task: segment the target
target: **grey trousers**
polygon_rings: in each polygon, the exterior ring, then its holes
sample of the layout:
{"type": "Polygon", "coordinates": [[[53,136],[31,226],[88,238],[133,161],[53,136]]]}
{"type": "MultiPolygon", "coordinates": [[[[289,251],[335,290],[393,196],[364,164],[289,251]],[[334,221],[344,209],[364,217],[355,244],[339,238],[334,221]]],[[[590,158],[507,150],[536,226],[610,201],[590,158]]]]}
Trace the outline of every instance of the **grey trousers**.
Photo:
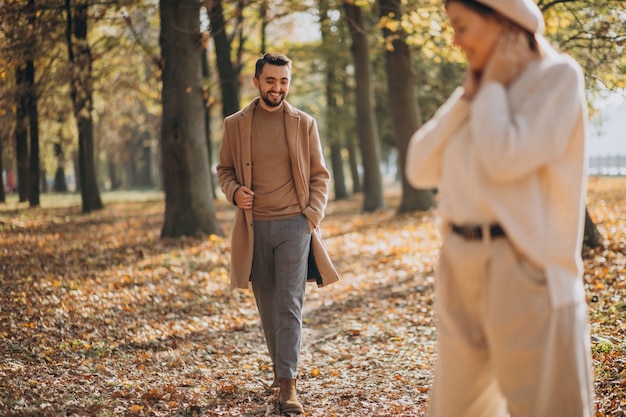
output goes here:
{"type": "Polygon", "coordinates": [[[311,235],[308,221],[303,214],[282,219],[262,221],[254,220],[254,250],[251,277],[252,287],[260,317],[269,353],[278,378],[296,378],[302,337],[302,309],[306,286],[307,263],[310,247],[311,235]]]}

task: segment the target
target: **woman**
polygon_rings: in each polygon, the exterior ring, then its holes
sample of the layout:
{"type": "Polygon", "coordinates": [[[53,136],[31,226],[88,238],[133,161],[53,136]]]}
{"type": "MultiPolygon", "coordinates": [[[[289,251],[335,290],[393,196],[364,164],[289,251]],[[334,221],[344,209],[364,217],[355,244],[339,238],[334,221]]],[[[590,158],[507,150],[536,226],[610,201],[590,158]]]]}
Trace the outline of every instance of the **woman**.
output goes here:
{"type": "Polygon", "coordinates": [[[582,70],[569,56],[555,52],[541,35],[544,24],[540,9],[530,0],[449,0],[444,4],[454,32],[454,44],[464,52],[469,64],[466,79],[429,122],[414,135],[409,146],[406,171],[410,183],[417,188],[439,188],[443,243],[440,254],[437,283],[438,356],[430,405],[430,416],[471,417],[511,416],[572,417],[593,415],[590,345],[580,256],[583,225],[585,180],[584,165],[584,137],[586,110],[582,70]]]}

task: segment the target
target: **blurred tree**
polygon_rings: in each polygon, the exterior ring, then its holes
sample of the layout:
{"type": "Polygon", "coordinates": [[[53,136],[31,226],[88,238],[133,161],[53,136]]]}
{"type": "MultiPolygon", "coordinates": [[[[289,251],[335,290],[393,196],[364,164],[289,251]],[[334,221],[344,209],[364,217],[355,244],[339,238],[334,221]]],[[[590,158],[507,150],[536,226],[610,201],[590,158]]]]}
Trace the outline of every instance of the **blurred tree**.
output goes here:
{"type": "MultiPolygon", "coordinates": [[[[213,151],[211,136],[211,110],[215,101],[214,97],[211,93],[211,72],[207,48],[204,43],[209,42],[205,40],[202,46],[201,61],[203,84],[204,122],[205,120],[205,137],[208,154],[208,160],[210,171],[210,177],[211,190],[213,198],[217,198],[216,189],[216,184],[214,180],[212,167],[213,165],[213,151]]],[[[202,35],[206,37],[206,33],[202,35]]]]}
{"type": "Polygon", "coordinates": [[[37,98],[34,77],[34,58],[36,51],[36,42],[37,38],[35,12],[33,0],[26,2],[12,2],[2,6],[2,30],[6,44],[5,51],[7,68],[13,69],[15,76],[15,82],[13,90],[5,96],[8,103],[12,101],[15,108],[16,125],[14,132],[15,151],[17,164],[17,176],[19,199],[20,203],[30,200],[32,206],[38,205],[39,190],[38,171],[31,173],[29,156],[29,145],[34,150],[30,154],[36,161],[38,157],[38,131],[36,105],[37,98]],[[35,183],[31,186],[31,174],[35,175],[35,183]]]}
{"type": "Polygon", "coordinates": [[[542,9],[546,23],[545,35],[551,40],[562,50],[573,56],[582,66],[585,71],[587,79],[587,87],[592,96],[620,90],[626,87],[626,55],[625,51],[626,43],[626,2],[619,0],[539,0],[538,5],[542,9]]]}
{"type": "MultiPolygon", "coordinates": [[[[4,164],[4,147],[8,140],[9,131],[6,127],[10,125],[10,114],[9,109],[4,108],[0,107],[0,203],[6,203],[6,196],[5,189],[7,185],[4,180],[4,171],[5,173],[4,164]]],[[[6,78],[6,74],[0,69],[0,79],[6,78]]]]}
{"type": "Polygon", "coordinates": [[[160,40],[163,70],[162,79],[163,86],[162,101],[163,110],[161,136],[162,165],[165,196],[165,219],[161,234],[162,237],[175,237],[183,235],[197,235],[202,233],[224,235],[217,220],[211,191],[210,176],[204,125],[204,107],[201,65],[202,36],[199,30],[200,4],[194,0],[160,0],[160,11],[161,25],[160,40]]]}
{"type": "Polygon", "coordinates": [[[161,97],[158,42],[158,4],[148,1],[122,1],[117,1],[118,6],[98,10],[98,23],[91,32],[94,38],[92,52],[98,58],[94,60],[94,106],[95,150],[103,162],[99,175],[108,177],[108,182],[102,182],[112,189],[149,188],[160,182],[159,164],[154,162],[158,157],[158,143],[161,107],[161,97]]]}
{"type": "Polygon", "coordinates": [[[29,194],[29,167],[28,144],[28,92],[26,72],[25,66],[20,66],[16,68],[16,75],[15,102],[16,110],[15,114],[16,118],[16,125],[14,133],[16,150],[17,168],[17,176],[19,200],[21,202],[27,201],[29,194]]]}
{"type": "Polygon", "coordinates": [[[343,4],[347,23],[352,41],[351,50],[354,61],[354,66],[356,86],[356,119],[363,170],[363,190],[364,197],[363,208],[364,212],[371,212],[383,208],[385,204],[384,199],[382,177],[380,169],[380,146],[377,132],[376,121],[372,105],[372,88],[369,44],[366,31],[364,26],[361,7],[352,0],[344,0],[343,4]]]}
{"type": "Polygon", "coordinates": [[[343,48],[337,48],[342,45],[341,32],[345,33],[341,19],[332,17],[340,13],[333,13],[329,0],[319,0],[318,5],[322,41],[320,47],[320,52],[324,62],[325,72],[326,114],[324,130],[326,142],[330,148],[330,155],[332,175],[334,187],[334,196],[336,200],[346,199],[348,195],[344,171],[343,144],[343,133],[344,129],[342,125],[343,112],[339,102],[346,98],[341,96],[342,89],[340,81],[347,63],[343,63],[345,55],[343,48]]]}
{"type": "Polygon", "coordinates": [[[29,32],[25,71],[27,89],[27,110],[29,122],[30,151],[29,168],[29,203],[30,207],[36,207],[40,205],[40,162],[38,98],[38,90],[35,80],[35,58],[38,54],[37,32],[37,11],[34,0],[28,0],[27,13],[29,32]]]}
{"type": "Polygon", "coordinates": [[[234,32],[230,37],[227,32],[222,0],[205,0],[204,5],[207,11],[210,23],[209,30],[214,41],[216,57],[216,63],[219,75],[222,103],[222,113],[224,118],[236,112],[240,109],[240,85],[239,78],[244,41],[243,32],[243,9],[246,5],[246,1],[236,1],[234,32]],[[232,42],[237,39],[238,47],[235,56],[235,62],[233,62],[232,49],[232,42]]]}
{"type": "Polygon", "coordinates": [[[398,169],[400,173],[402,188],[402,198],[398,209],[398,213],[404,213],[432,208],[435,204],[431,190],[417,190],[410,186],[405,176],[404,169],[408,144],[413,134],[421,124],[418,111],[418,101],[415,96],[414,76],[411,67],[410,51],[405,40],[405,34],[400,24],[402,13],[400,6],[400,0],[379,0],[381,23],[385,44],[386,67],[388,88],[389,107],[393,123],[395,138],[399,154],[398,169]]]}
{"type": "Polygon", "coordinates": [[[84,0],[78,0],[73,7],[71,0],[65,0],[65,7],[67,22],[66,34],[71,70],[70,91],[78,132],[78,148],[79,180],[82,202],[82,213],[88,213],[94,210],[102,209],[103,205],[97,183],[94,156],[93,102],[92,57],[87,37],[89,3],[84,0]]]}

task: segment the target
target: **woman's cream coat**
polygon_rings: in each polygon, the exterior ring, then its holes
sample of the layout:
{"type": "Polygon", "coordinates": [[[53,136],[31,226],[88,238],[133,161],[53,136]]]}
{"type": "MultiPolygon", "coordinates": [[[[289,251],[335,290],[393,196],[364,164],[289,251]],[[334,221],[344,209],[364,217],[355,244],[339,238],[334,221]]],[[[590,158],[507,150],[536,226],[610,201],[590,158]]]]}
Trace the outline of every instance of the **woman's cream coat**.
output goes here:
{"type": "MultiPolygon", "coordinates": [[[[585,131],[586,107],[583,72],[574,59],[556,52],[541,38],[544,55],[541,61],[530,64],[508,89],[494,81],[483,85],[471,102],[462,98],[463,89],[459,88],[426,124],[412,137],[407,154],[406,173],[408,181],[417,188],[440,187],[442,203],[452,178],[446,175],[446,170],[461,163],[461,158],[472,158],[475,176],[480,178],[469,191],[480,194],[517,250],[545,270],[552,307],[556,308],[584,300],[581,251],[585,204],[585,131]],[[464,135],[459,142],[464,144],[465,151],[454,155],[445,153],[447,144],[458,135],[464,135]]],[[[450,222],[449,214],[440,209],[443,226],[450,222]]]]}
{"type": "MultiPolygon", "coordinates": [[[[307,279],[316,281],[319,287],[338,281],[338,275],[322,241],[319,226],[323,218],[328,199],[329,173],[326,168],[315,119],[284,101],[284,105],[286,134],[297,196],[302,212],[315,227],[312,236],[307,279]]],[[[221,189],[230,203],[234,204],[234,194],[242,184],[252,189],[251,144],[251,135],[253,112],[260,99],[257,98],[242,110],[226,118],[224,122],[223,137],[220,149],[220,162],[217,167],[218,177],[221,189]]],[[[233,224],[231,242],[231,288],[248,288],[252,264],[254,245],[253,215],[251,210],[237,208],[233,224]]]]}

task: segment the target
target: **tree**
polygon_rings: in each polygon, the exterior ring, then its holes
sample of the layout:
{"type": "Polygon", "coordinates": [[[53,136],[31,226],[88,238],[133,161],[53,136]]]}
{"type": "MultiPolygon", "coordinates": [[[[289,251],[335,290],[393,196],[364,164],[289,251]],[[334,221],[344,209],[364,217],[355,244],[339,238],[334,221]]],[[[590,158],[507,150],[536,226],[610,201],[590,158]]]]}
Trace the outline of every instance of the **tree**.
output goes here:
{"type": "Polygon", "coordinates": [[[203,44],[201,56],[201,61],[202,75],[204,84],[203,89],[204,116],[205,124],[205,138],[207,146],[208,156],[207,154],[211,178],[211,190],[214,199],[217,195],[215,182],[213,179],[213,169],[212,171],[213,157],[211,135],[211,109],[213,105],[214,98],[211,94],[210,84],[211,74],[206,46],[203,44]]]}
{"type": "Polygon", "coordinates": [[[538,5],[543,12],[546,23],[546,36],[557,44],[559,48],[573,56],[582,66],[585,71],[587,82],[587,91],[594,95],[626,88],[626,55],[623,50],[626,46],[626,7],[623,1],[617,0],[539,0],[538,5]]]}
{"type": "Polygon", "coordinates": [[[70,93],[78,131],[78,155],[80,187],[82,202],[82,212],[86,213],[103,208],[97,183],[94,159],[93,114],[93,102],[92,59],[90,47],[87,39],[88,27],[88,11],[89,5],[87,1],[81,0],[72,8],[71,0],[65,0],[65,6],[67,17],[66,36],[71,69],[70,93]]]}
{"type": "Polygon", "coordinates": [[[104,155],[102,165],[106,165],[106,170],[101,168],[98,172],[106,172],[109,181],[100,183],[113,189],[155,187],[159,173],[158,165],[153,162],[157,158],[161,103],[158,39],[158,5],[145,1],[118,0],[115,4],[126,3],[123,8],[105,7],[94,2],[94,24],[90,34],[92,41],[94,84],[94,134],[96,155],[104,155]]]}
{"type": "Polygon", "coordinates": [[[162,55],[162,106],[163,110],[161,134],[162,169],[165,194],[165,219],[161,234],[162,237],[177,237],[183,235],[213,234],[224,235],[216,218],[211,189],[207,147],[205,138],[204,115],[201,63],[201,35],[199,31],[199,2],[192,0],[159,0],[161,22],[160,43],[162,55]]]}
{"type": "MultiPolygon", "coordinates": [[[[4,182],[3,175],[4,169],[3,165],[4,155],[4,144],[8,136],[7,131],[8,131],[5,127],[9,125],[9,113],[6,109],[0,108],[0,203],[5,203],[6,201],[5,188],[6,184],[4,182]]],[[[1,69],[0,71],[0,79],[5,74],[1,69]]]]}
{"type": "Polygon", "coordinates": [[[375,118],[371,102],[372,93],[371,74],[369,56],[370,56],[368,39],[364,27],[361,8],[352,0],[344,0],[345,17],[349,28],[352,41],[351,50],[354,61],[356,88],[356,122],[363,167],[363,187],[364,199],[363,208],[367,213],[383,208],[384,204],[382,177],[380,170],[380,151],[375,118]]]}
{"type": "Polygon", "coordinates": [[[433,208],[435,204],[431,190],[417,190],[410,186],[406,178],[404,170],[408,145],[412,135],[418,129],[420,124],[417,101],[414,94],[414,76],[411,69],[410,51],[406,42],[404,32],[400,25],[401,19],[400,0],[379,0],[382,29],[385,40],[385,57],[388,87],[389,104],[393,122],[395,138],[399,155],[399,171],[401,172],[402,198],[397,212],[403,213],[433,208]]]}
{"type": "Polygon", "coordinates": [[[332,31],[333,23],[330,16],[330,6],[328,0],[319,0],[319,18],[322,41],[320,48],[320,53],[324,61],[326,78],[325,82],[326,102],[326,127],[325,132],[326,142],[330,148],[330,164],[333,175],[334,195],[336,200],[346,199],[348,195],[345,179],[342,149],[341,110],[337,99],[340,94],[336,91],[338,86],[337,75],[341,70],[341,64],[337,65],[338,60],[343,54],[335,48],[340,40],[333,36],[333,32],[338,32],[339,30],[332,31]]]}
{"type": "Polygon", "coordinates": [[[30,151],[29,168],[29,203],[30,207],[37,207],[40,203],[40,189],[39,185],[40,181],[39,130],[38,99],[38,93],[35,81],[35,66],[34,61],[36,53],[36,36],[34,36],[36,23],[36,9],[34,0],[28,0],[28,20],[31,30],[25,71],[26,81],[28,89],[27,96],[27,110],[29,121],[30,151]]]}
{"type": "Polygon", "coordinates": [[[238,1],[238,11],[237,16],[238,22],[234,36],[239,36],[239,48],[237,52],[238,61],[233,64],[232,57],[231,39],[229,39],[226,29],[222,0],[205,0],[205,4],[210,22],[210,32],[215,44],[216,62],[219,75],[222,101],[223,117],[226,117],[238,111],[240,107],[240,91],[239,78],[241,54],[243,50],[242,25],[244,1],[238,1]]]}
{"type": "Polygon", "coordinates": [[[17,166],[17,174],[19,201],[22,202],[28,201],[30,180],[29,173],[28,134],[28,92],[26,70],[25,66],[19,66],[16,70],[16,92],[15,96],[16,106],[16,125],[14,133],[16,150],[17,166]]]}

